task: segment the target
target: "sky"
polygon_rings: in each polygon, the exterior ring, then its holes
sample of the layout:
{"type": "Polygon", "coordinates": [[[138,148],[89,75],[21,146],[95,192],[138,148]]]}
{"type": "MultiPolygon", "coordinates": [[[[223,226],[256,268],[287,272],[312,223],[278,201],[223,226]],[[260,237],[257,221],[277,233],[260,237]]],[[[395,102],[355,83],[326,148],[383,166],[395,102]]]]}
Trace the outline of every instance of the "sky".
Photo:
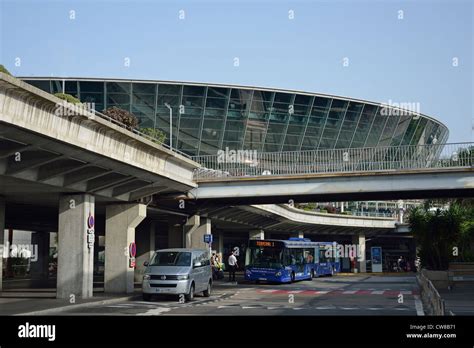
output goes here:
{"type": "Polygon", "coordinates": [[[138,0],[131,1],[97,0],[68,1],[14,0],[0,0],[0,62],[15,76],[93,77],[210,82],[290,89],[349,97],[384,103],[419,103],[420,111],[444,123],[450,130],[449,142],[474,142],[474,1],[468,0],[293,0],[221,0],[166,1],[138,0]]]}

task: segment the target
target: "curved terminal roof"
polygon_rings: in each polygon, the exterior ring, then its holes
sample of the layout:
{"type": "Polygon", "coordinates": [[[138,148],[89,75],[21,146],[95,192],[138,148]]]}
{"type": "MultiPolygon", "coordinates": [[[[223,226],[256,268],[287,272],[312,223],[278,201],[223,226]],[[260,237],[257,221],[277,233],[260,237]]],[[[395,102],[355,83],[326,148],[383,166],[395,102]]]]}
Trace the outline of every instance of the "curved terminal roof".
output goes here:
{"type": "Polygon", "coordinates": [[[25,81],[51,93],[64,92],[77,96],[82,102],[94,103],[97,111],[113,106],[127,109],[139,118],[141,127],[159,128],[165,133],[169,143],[170,129],[170,112],[165,103],[172,107],[172,130],[173,146],[193,156],[200,155],[216,154],[218,150],[228,148],[232,150],[249,149],[265,152],[295,151],[323,149],[415,145],[446,142],[449,133],[446,126],[433,118],[419,112],[419,105],[415,103],[387,104],[325,94],[261,87],[189,82],[90,78],[34,77],[22,77],[25,81]]]}

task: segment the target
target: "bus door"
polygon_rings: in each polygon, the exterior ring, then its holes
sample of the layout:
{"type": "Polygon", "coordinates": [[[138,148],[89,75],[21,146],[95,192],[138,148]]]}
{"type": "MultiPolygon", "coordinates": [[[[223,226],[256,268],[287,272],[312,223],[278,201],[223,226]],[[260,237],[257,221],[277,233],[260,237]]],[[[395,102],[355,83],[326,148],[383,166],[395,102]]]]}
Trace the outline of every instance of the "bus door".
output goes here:
{"type": "Polygon", "coordinates": [[[326,256],[326,250],[325,246],[319,246],[319,274],[323,274],[323,275],[331,273],[331,268],[330,261],[326,256]]]}

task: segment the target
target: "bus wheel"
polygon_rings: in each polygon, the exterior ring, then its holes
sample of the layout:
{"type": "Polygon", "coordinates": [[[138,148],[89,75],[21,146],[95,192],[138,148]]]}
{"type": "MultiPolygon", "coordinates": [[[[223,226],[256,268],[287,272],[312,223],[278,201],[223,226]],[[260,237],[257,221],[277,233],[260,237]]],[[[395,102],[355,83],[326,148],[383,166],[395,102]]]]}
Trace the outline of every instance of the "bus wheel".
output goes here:
{"type": "Polygon", "coordinates": [[[258,280],[255,280],[256,285],[257,284],[260,284],[260,280],[256,279],[258,280]]]}
{"type": "Polygon", "coordinates": [[[295,274],[293,271],[291,274],[291,282],[295,282],[295,274]]]}

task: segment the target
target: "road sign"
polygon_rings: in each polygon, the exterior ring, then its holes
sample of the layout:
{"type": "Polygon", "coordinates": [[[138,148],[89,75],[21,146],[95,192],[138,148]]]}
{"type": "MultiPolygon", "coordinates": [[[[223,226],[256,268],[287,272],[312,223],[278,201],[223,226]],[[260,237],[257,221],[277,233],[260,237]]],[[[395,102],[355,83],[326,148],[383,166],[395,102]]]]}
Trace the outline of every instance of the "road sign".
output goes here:
{"type": "Polygon", "coordinates": [[[211,234],[205,234],[204,237],[204,243],[212,244],[213,240],[213,235],[211,234]]]}
{"type": "Polygon", "coordinates": [[[382,272],[382,248],[380,247],[371,247],[371,256],[372,272],[376,272],[378,273],[382,272]]]}

